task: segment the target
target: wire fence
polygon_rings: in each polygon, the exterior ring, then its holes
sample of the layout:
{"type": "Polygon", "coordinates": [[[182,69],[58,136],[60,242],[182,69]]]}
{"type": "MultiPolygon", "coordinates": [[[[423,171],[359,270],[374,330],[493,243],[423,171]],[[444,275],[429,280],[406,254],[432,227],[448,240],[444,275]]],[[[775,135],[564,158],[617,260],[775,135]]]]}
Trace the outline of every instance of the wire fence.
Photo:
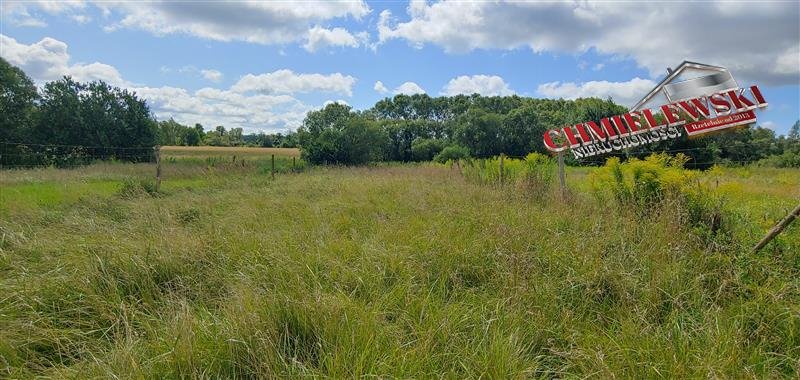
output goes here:
{"type": "Polygon", "coordinates": [[[268,149],[232,148],[221,151],[204,147],[191,148],[183,147],[178,148],[144,147],[92,146],[57,144],[32,144],[16,142],[0,142],[0,184],[17,183],[23,181],[57,179],[91,180],[96,179],[119,181],[134,179],[154,183],[157,191],[162,181],[174,184],[193,179],[205,179],[234,174],[248,175],[255,174],[270,176],[274,179],[276,175],[304,171],[306,164],[295,155],[280,154],[268,149]]]}

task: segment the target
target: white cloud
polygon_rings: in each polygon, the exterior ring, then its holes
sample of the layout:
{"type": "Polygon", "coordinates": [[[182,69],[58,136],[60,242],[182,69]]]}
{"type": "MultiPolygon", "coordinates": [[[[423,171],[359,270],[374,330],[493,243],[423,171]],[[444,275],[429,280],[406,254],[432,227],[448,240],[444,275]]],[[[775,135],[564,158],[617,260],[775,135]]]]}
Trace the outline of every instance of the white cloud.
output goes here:
{"type": "Polygon", "coordinates": [[[654,81],[637,77],[626,82],[592,81],[577,84],[572,82],[552,82],[539,85],[537,91],[541,95],[552,98],[577,99],[575,98],[595,97],[603,99],[610,97],[617,103],[627,106],[631,106],[657,84],[654,81]]]}
{"type": "Polygon", "coordinates": [[[375,88],[373,89],[379,93],[384,94],[385,94],[389,92],[388,88],[380,81],[376,81],[373,88],[375,88]]]}
{"type": "Polygon", "coordinates": [[[509,87],[507,83],[499,76],[475,75],[471,76],[461,76],[451,79],[442,91],[442,94],[450,96],[461,94],[469,95],[476,93],[486,96],[500,96],[511,95],[514,93],[509,87]]]}
{"type": "Polygon", "coordinates": [[[423,94],[427,92],[417,84],[413,82],[405,82],[393,90],[394,94],[404,94],[406,95],[423,94]]]}
{"type": "MultiPolygon", "coordinates": [[[[295,74],[288,70],[280,70],[270,74],[245,76],[236,86],[246,88],[244,92],[232,89],[203,88],[194,92],[181,88],[168,86],[150,87],[133,84],[123,79],[122,75],[111,65],[97,62],[89,64],[71,64],[67,43],[48,37],[30,45],[21,44],[12,38],[0,34],[0,50],[4,59],[21,68],[38,83],[58,79],[64,75],[70,75],[82,82],[100,79],[114,85],[130,89],[146,100],[155,116],[162,120],[172,118],[184,124],[191,125],[199,122],[210,128],[217,125],[223,125],[229,128],[241,127],[248,132],[265,131],[269,132],[282,131],[299,127],[307,112],[315,108],[287,94],[296,92],[327,91],[351,94],[354,78],[337,74],[328,75],[314,74],[295,74]],[[248,77],[256,78],[253,82],[246,81],[248,77]],[[246,93],[253,90],[262,93],[246,93]]],[[[162,72],[200,73],[212,79],[223,74],[211,69],[199,70],[191,65],[175,70],[162,66],[162,72]]]]}
{"type": "Polygon", "coordinates": [[[211,69],[204,69],[200,70],[201,75],[205,78],[205,79],[215,83],[219,83],[222,79],[223,78],[223,74],[219,71],[211,69]]]}
{"type": "Polygon", "coordinates": [[[248,74],[241,78],[231,89],[237,92],[257,92],[267,94],[291,94],[298,93],[319,92],[340,93],[348,96],[352,96],[352,88],[356,81],[354,77],[337,73],[327,75],[321,74],[296,74],[292,71],[287,69],[283,69],[272,72],[258,75],[248,74]]]}
{"type": "Polygon", "coordinates": [[[306,44],[303,46],[307,51],[312,52],[324,47],[333,46],[339,46],[356,47],[360,46],[360,41],[353,34],[342,28],[325,29],[319,26],[316,26],[309,30],[306,44]]]}
{"type": "Polygon", "coordinates": [[[776,131],[777,125],[775,122],[771,121],[765,121],[760,123],[759,122],[760,127],[766,128],[771,130],[776,131]]]}
{"type": "Polygon", "coordinates": [[[306,37],[310,26],[338,18],[351,17],[359,19],[370,12],[368,5],[362,0],[348,0],[344,1],[325,1],[281,2],[257,1],[216,2],[207,1],[187,2],[165,1],[142,2],[114,1],[103,2],[98,5],[112,14],[119,14],[123,17],[109,25],[106,30],[111,31],[123,28],[143,30],[159,36],[170,34],[185,34],[218,41],[243,41],[262,44],[280,44],[299,41],[306,37]]]}
{"type": "Polygon", "coordinates": [[[49,14],[67,14],[75,21],[82,24],[89,20],[89,17],[81,13],[85,9],[86,5],[85,1],[60,0],[27,0],[23,1],[6,1],[0,2],[0,19],[4,22],[8,21],[11,24],[20,27],[44,27],[48,24],[37,16],[35,11],[40,10],[49,14]]]}
{"type": "Polygon", "coordinates": [[[140,87],[131,89],[147,101],[156,116],[161,120],[172,118],[183,124],[192,125],[199,122],[209,129],[219,124],[229,128],[242,127],[246,132],[265,131],[278,131],[300,127],[306,113],[314,108],[288,95],[245,95],[227,90],[204,88],[191,93],[184,88],[166,87],[140,87]]]}
{"type": "Polygon", "coordinates": [[[3,57],[12,64],[19,67],[35,80],[39,82],[59,79],[63,76],[68,75],[79,81],[103,80],[110,84],[117,86],[131,85],[124,80],[118,70],[112,66],[97,62],[86,64],[80,63],[69,65],[70,56],[67,51],[68,47],[66,43],[49,37],[44,38],[38,42],[28,45],[19,43],[13,38],[0,34],[0,51],[3,57]]]}
{"type": "Polygon", "coordinates": [[[634,60],[654,77],[664,74],[666,67],[672,67],[685,59],[728,67],[738,78],[770,84],[796,84],[800,79],[800,55],[798,51],[800,2],[770,2],[736,3],[725,2],[675,3],[656,2],[640,3],[583,1],[579,2],[481,2],[441,1],[429,5],[422,1],[413,1],[409,7],[407,22],[397,22],[388,10],[381,12],[378,24],[378,40],[404,39],[417,48],[431,43],[442,47],[448,52],[465,52],[475,49],[506,49],[529,48],[535,51],[579,53],[594,48],[597,52],[634,60]]]}

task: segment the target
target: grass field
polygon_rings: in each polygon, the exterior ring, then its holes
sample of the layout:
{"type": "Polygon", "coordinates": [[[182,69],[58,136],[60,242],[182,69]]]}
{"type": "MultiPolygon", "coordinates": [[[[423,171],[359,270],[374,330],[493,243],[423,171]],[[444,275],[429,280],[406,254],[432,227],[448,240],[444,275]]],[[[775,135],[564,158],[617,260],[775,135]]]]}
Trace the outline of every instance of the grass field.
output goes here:
{"type": "Polygon", "coordinates": [[[443,377],[535,378],[576,377],[612,378],[800,377],[800,225],[794,225],[759,254],[748,253],[751,246],[800,200],[800,170],[740,168],[700,174],[702,182],[714,185],[726,200],[728,232],[710,243],[685,224],[681,212],[667,208],[644,217],[592,196],[588,178],[594,169],[580,168],[567,172],[572,195],[562,203],[554,190],[535,198],[513,185],[483,185],[466,181],[456,168],[428,165],[394,165],[358,168],[314,168],[301,173],[281,173],[274,179],[254,160],[241,165],[193,160],[166,163],[164,189],[158,193],[124,191],[130,178],[150,178],[151,164],[98,164],[74,170],[41,169],[0,173],[0,377],[203,377],[368,376],[418,378],[443,377]]]}

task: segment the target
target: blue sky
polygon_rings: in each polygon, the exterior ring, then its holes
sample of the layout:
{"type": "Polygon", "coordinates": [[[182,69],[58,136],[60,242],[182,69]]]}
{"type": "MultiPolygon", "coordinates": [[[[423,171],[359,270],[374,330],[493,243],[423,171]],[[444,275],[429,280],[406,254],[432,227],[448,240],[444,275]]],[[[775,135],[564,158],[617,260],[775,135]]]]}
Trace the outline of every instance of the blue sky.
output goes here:
{"type": "Polygon", "coordinates": [[[664,3],[594,2],[500,2],[462,1],[424,2],[350,1],[340,2],[290,1],[177,2],[83,1],[43,1],[4,1],[0,7],[0,56],[23,69],[39,84],[68,74],[80,80],[100,79],[131,89],[147,99],[158,119],[173,117],[184,124],[202,123],[208,130],[218,125],[270,132],[297,128],[306,112],[331,101],[342,101],[358,109],[368,108],[385,96],[423,91],[432,96],[476,92],[488,95],[516,94],[537,97],[609,96],[628,106],[640,98],[672,67],[685,59],[728,67],[741,85],[759,84],[771,106],[759,114],[759,122],[783,135],[800,115],[800,7],[797,2],[767,2],[754,5],[742,2],[664,3]]]}

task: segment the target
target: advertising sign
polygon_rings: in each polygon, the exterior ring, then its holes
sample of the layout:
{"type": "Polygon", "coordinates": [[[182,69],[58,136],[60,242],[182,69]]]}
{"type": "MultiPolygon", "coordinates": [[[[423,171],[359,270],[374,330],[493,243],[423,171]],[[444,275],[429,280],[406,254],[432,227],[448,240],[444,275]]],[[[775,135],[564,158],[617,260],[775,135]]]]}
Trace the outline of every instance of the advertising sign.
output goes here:
{"type": "Polygon", "coordinates": [[[559,152],[569,149],[576,159],[580,159],[677,138],[685,135],[691,138],[708,133],[755,123],[756,119],[754,110],[767,107],[767,103],[757,85],[741,89],[726,68],[684,61],[676,70],[669,70],[669,75],[627,113],[595,121],[588,121],[557,129],[548,130],[544,135],[544,144],[550,151],[559,152]],[[657,94],[666,98],[664,104],[651,106],[657,94]],[[714,73],[705,76],[709,70],[714,73]]]}

